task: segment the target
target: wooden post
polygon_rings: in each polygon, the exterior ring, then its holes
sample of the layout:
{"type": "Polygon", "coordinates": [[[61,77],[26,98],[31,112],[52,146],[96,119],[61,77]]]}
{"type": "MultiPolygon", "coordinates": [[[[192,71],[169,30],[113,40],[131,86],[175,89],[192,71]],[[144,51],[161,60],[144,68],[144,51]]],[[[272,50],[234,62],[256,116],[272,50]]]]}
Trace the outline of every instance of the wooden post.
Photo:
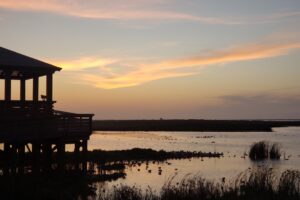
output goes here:
{"type": "Polygon", "coordinates": [[[36,75],[33,79],[33,101],[38,101],[39,97],[39,77],[37,76],[36,75]]]}
{"type": "Polygon", "coordinates": [[[5,99],[6,101],[10,101],[11,99],[11,81],[10,72],[5,72],[5,99]]]}
{"type": "Polygon", "coordinates": [[[12,144],[12,146],[10,150],[11,151],[10,155],[11,165],[11,172],[14,174],[16,174],[17,164],[17,146],[16,144],[12,144]]]}
{"type": "Polygon", "coordinates": [[[43,146],[43,169],[46,171],[51,171],[51,165],[52,161],[51,163],[52,157],[52,150],[51,143],[44,143],[43,146]]]}
{"type": "Polygon", "coordinates": [[[39,172],[40,172],[40,167],[39,167],[41,148],[41,144],[37,143],[32,143],[32,151],[33,159],[32,168],[34,173],[39,172]]]}
{"type": "Polygon", "coordinates": [[[82,169],[85,174],[87,171],[87,141],[86,139],[82,141],[82,169]]]}
{"type": "Polygon", "coordinates": [[[77,171],[79,170],[80,158],[80,153],[79,155],[80,147],[80,142],[76,142],[75,145],[74,152],[75,170],[77,171]]]}
{"type": "Polygon", "coordinates": [[[20,100],[24,102],[26,99],[26,80],[22,78],[20,81],[20,100]]]}
{"type": "Polygon", "coordinates": [[[58,168],[59,170],[63,170],[65,167],[65,162],[64,158],[65,154],[65,144],[63,143],[58,143],[57,146],[57,160],[58,168]]]}
{"type": "Polygon", "coordinates": [[[23,174],[24,174],[24,169],[25,165],[24,167],[25,161],[25,144],[21,144],[18,148],[18,163],[19,167],[18,168],[18,173],[23,174]]]}
{"type": "Polygon", "coordinates": [[[10,162],[10,144],[8,143],[4,143],[4,165],[3,174],[9,174],[10,162]]]}
{"type": "Polygon", "coordinates": [[[47,74],[46,79],[46,92],[47,100],[48,102],[52,102],[53,100],[53,77],[52,72],[51,74],[47,74]]]}
{"type": "Polygon", "coordinates": [[[47,74],[46,79],[46,90],[47,106],[47,110],[50,114],[52,110],[53,92],[53,74],[51,73],[49,74],[47,74]]]}

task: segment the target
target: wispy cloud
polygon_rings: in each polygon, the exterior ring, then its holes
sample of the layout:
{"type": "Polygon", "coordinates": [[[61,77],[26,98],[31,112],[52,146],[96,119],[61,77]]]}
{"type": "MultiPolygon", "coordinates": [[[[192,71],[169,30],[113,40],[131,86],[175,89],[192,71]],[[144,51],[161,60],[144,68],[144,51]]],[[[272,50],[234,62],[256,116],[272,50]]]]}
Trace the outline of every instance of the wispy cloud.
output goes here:
{"type": "Polygon", "coordinates": [[[205,17],[188,14],[183,12],[179,12],[159,9],[157,6],[167,1],[160,0],[150,1],[131,1],[127,0],[119,1],[106,1],[102,0],[98,1],[89,1],[75,0],[71,1],[63,0],[28,0],[24,1],[14,0],[6,0],[4,1],[0,1],[0,8],[25,11],[38,11],[49,12],[64,15],[74,16],[83,18],[98,19],[121,20],[185,20],[198,21],[203,23],[216,24],[232,24],[237,23],[232,21],[226,21],[221,18],[209,17],[205,17]]]}
{"type": "Polygon", "coordinates": [[[199,73],[199,69],[204,67],[236,62],[247,61],[267,58],[284,55],[293,50],[300,48],[300,42],[284,42],[279,43],[257,44],[240,45],[242,46],[233,47],[223,50],[213,51],[203,54],[189,57],[149,63],[150,62],[131,62],[127,60],[117,59],[98,59],[95,57],[81,58],[72,62],[62,61],[52,62],[66,69],[72,70],[73,79],[81,80],[81,83],[91,85],[95,87],[106,89],[111,89],[129,87],[140,85],[155,80],[176,77],[189,76],[199,73]]]}
{"type": "Polygon", "coordinates": [[[71,0],[73,1],[65,0],[28,0],[24,1],[14,0],[0,0],[0,8],[22,11],[48,12],[57,14],[91,19],[114,20],[123,20],[121,21],[130,20],[183,20],[194,21],[207,24],[239,25],[244,24],[258,24],[273,23],[285,19],[295,18],[300,16],[300,12],[296,11],[279,12],[268,15],[259,15],[244,17],[241,16],[228,18],[224,17],[220,17],[202,16],[180,11],[175,11],[171,9],[167,9],[168,5],[174,4],[174,2],[167,0],[154,0],[150,1],[144,0],[116,0],[112,1],[100,0],[91,0],[87,1],[81,0],[71,0]]]}

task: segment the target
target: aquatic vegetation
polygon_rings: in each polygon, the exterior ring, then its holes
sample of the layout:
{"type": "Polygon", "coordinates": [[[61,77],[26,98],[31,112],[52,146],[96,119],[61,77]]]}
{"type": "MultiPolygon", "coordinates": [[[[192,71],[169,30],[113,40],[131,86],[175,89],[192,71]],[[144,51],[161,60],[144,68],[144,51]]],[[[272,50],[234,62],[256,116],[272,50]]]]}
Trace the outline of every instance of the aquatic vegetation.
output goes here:
{"type": "Polygon", "coordinates": [[[223,153],[214,152],[214,153],[210,152],[192,151],[166,151],[162,150],[158,151],[151,149],[132,148],[134,149],[124,150],[116,150],[112,151],[98,150],[94,150],[90,152],[88,152],[88,157],[89,161],[97,162],[98,161],[108,162],[117,161],[139,161],[137,160],[144,161],[148,160],[159,161],[163,161],[169,159],[184,159],[191,158],[214,157],[219,157],[223,156],[223,153]]]}
{"type": "Polygon", "coordinates": [[[153,191],[149,186],[144,193],[141,188],[134,186],[130,186],[122,185],[118,187],[114,186],[112,190],[100,192],[99,197],[100,200],[133,200],[182,200],[180,199],[194,200],[198,199],[205,200],[236,200],[240,199],[247,200],[261,199],[266,200],[270,199],[275,200],[287,199],[290,200],[298,200],[300,197],[300,172],[297,170],[287,170],[279,175],[272,169],[266,168],[255,168],[243,172],[232,181],[225,182],[225,178],[222,182],[216,182],[208,180],[200,176],[187,176],[180,181],[175,183],[173,178],[167,181],[159,193],[153,191]]]}
{"type": "Polygon", "coordinates": [[[253,144],[252,145],[249,152],[249,156],[251,160],[260,160],[267,159],[269,154],[269,146],[268,142],[264,141],[261,141],[253,144]]]}
{"type": "Polygon", "coordinates": [[[281,155],[281,148],[279,144],[278,143],[274,143],[274,145],[273,143],[270,149],[270,152],[269,153],[270,159],[280,159],[281,155]]]}
{"type": "Polygon", "coordinates": [[[124,170],[125,168],[125,164],[121,163],[113,163],[111,164],[99,165],[99,169],[104,170],[124,170]]]}
{"type": "Polygon", "coordinates": [[[277,143],[270,144],[269,142],[265,141],[262,141],[255,143],[250,147],[249,156],[251,160],[262,160],[270,158],[271,159],[280,159],[281,155],[281,148],[279,144],[277,143]]]}

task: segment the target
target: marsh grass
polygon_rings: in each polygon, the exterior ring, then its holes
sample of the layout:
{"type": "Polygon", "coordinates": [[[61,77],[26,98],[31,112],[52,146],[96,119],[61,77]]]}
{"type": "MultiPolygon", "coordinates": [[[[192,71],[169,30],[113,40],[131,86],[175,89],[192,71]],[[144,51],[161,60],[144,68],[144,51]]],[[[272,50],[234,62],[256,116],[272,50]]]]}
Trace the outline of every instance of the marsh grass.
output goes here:
{"type": "Polygon", "coordinates": [[[174,179],[171,179],[165,183],[160,192],[161,193],[157,193],[150,188],[145,191],[136,186],[128,186],[122,185],[118,187],[113,187],[113,189],[99,194],[99,200],[180,200],[194,200],[198,199],[205,200],[236,200],[240,199],[247,200],[270,200],[268,199],[277,200],[285,199],[290,200],[300,200],[300,172],[297,170],[287,170],[280,174],[271,169],[265,168],[255,168],[244,172],[239,175],[233,180],[225,182],[219,182],[211,181],[197,175],[192,177],[188,176],[185,177],[179,182],[174,183],[174,179]]]}
{"type": "Polygon", "coordinates": [[[140,187],[134,186],[129,186],[121,184],[119,187],[114,186],[111,191],[102,191],[99,195],[99,200],[145,200],[159,200],[159,198],[155,192],[149,186],[144,192],[140,187]]]}
{"type": "Polygon", "coordinates": [[[253,143],[250,148],[249,155],[250,159],[253,160],[262,160],[270,158],[271,159],[276,160],[280,159],[281,155],[281,146],[277,143],[270,144],[272,143],[265,141],[261,141],[259,142],[253,143]]]}
{"type": "Polygon", "coordinates": [[[171,199],[177,200],[175,199],[217,199],[221,196],[222,192],[222,189],[219,184],[201,177],[201,176],[198,175],[194,177],[186,177],[181,180],[181,181],[174,184],[170,181],[165,184],[162,189],[160,194],[160,198],[158,199],[162,199],[166,200],[171,199]]]}
{"type": "Polygon", "coordinates": [[[287,171],[283,172],[280,178],[278,186],[278,194],[283,197],[287,195],[296,199],[296,198],[300,199],[300,171],[294,170],[285,170],[287,171]]]}

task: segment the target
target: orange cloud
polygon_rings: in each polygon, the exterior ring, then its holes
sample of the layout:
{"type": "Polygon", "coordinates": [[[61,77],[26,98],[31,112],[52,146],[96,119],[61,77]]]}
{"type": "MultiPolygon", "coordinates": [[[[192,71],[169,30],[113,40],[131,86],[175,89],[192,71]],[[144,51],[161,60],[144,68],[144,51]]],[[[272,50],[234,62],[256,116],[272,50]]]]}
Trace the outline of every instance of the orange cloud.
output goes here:
{"type": "Polygon", "coordinates": [[[152,66],[151,69],[155,68],[158,69],[163,67],[164,69],[177,68],[198,66],[202,66],[214,64],[220,64],[232,62],[251,60],[259,59],[277,56],[287,54],[291,50],[300,48],[300,44],[298,41],[297,43],[291,42],[292,43],[280,44],[282,43],[270,44],[253,44],[227,49],[229,50],[218,51],[212,52],[207,55],[201,55],[187,58],[177,59],[169,61],[165,61],[152,66]]]}
{"type": "Polygon", "coordinates": [[[57,66],[63,66],[63,69],[66,70],[70,70],[74,71],[86,69],[88,68],[101,67],[105,68],[108,65],[117,62],[117,60],[116,59],[104,58],[99,58],[95,56],[84,56],[86,57],[81,57],[76,59],[60,60],[51,60],[51,62],[56,63],[57,66]]]}
{"type": "Polygon", "coordinates": [[[192,57],[163,61],[156,63],[144,64],[128,63],[124,64],[121,58],[114,62],[108,59],[99,59],[91,60],[91,58],[87,59],[79,59],[81,66],[92,66],[98,69],[92,72],[87,68],[76,66],[76,62],[69,63],[67,62],[60,62],[66,64],[58,65],[64,68],[66,66],[74,66],[74,68],[65,68],[74,71],[80,69],[80,73],[73,73],[72,77],[77,80],[81,80],[82,83],[105,89],[111,89],[129,87],[140,85],[152,81],[166,78],[188,76],[199,73],[199,69],[205,67],[212,65],[224,64],[228,63],[254,60],[284,55],[293,50],[300,48],[300,42],[291,42],[287,43],[259,44],[245,45],[228,49],[226,50],[210,52],[205,55],[201,55],[192,57]],[[121,65],[123,70],[121,73],[116,69],[110,67],[114,65],[121,65]],[[87,61],[87,64],[81,63],[81,61],[87,61]],[[107,66],[105,63],[109,64],[111,66],[107,66]]]}

